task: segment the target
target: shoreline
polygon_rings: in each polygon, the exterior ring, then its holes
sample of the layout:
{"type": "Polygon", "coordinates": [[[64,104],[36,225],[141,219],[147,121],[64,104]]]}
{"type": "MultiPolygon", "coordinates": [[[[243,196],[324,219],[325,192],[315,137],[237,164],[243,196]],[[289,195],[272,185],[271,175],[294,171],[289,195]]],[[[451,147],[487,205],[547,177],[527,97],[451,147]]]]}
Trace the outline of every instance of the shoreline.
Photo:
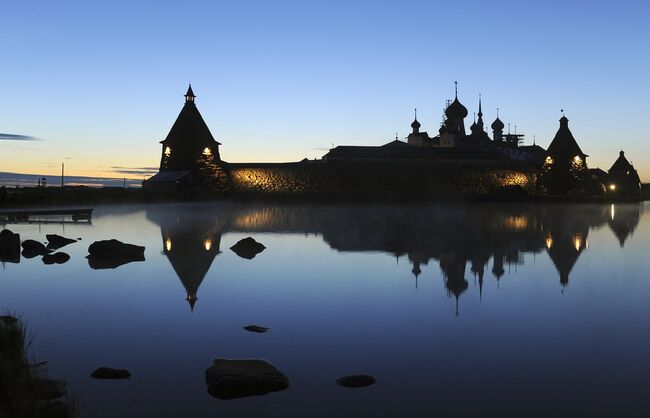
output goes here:
{"type": "Polygon", "coordinates": [[[593,196],[555,196],[531,195],[519,190],[509,190],[493,194],[467,194],[423,196],[401,191],[390,194],[371,193],[360,195],[353,195],[341,193],[284,193],[250,192],[240,193],[230,192],[213,195],[199,195],[188,197],[168,195],[147,195],[142,188],[115,188],[111,187],[97,188],[78,186],[68,186],[63,189],[56,187],[50,187],[46,189],[36,187],[13,189],[0,201],[0,211],[23,208],[46,207],[66,208],[84,205],[180,203],[187,202],[219,202],[217,201],[256,203],[312,203],[316,204],[329,203],[369,204],[386,203],[390,204],[399,203],[403,204],[445,202],[462,203],[498,203],[502,202],[552,204],[635,203],[650,200],[650,193],[645,186],[642,196],[638,199],[616,199],[593,196]]]}

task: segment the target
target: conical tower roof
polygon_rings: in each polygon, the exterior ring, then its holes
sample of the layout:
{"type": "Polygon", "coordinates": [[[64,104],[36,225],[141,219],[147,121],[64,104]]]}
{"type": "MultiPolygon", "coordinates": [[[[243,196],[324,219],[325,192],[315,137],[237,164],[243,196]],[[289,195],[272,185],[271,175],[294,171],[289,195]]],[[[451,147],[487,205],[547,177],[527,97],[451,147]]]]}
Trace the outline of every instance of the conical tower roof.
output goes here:
{"type": "Polygon", "coordinates": [[[633,167],[630,163],[626,158],[624,154],[624,151],[620,151],[618,159],[614,163],[609,170],[609,174],[615,174],[622,173],[626,174],[628,171],[633,170],[633,167]]]}
{"type": "Polygon", "coordinates": [[[547,151],[547,155],[557,158],[571,158],[575,156],[586,157],[587,155],[583,153],[568,127],[568,119],[564,115],[560,120],[560,127],[557,132],[547,151]]]}
{"type": "Polygon", "coordinates": [[[197,108],[194,101],[194,94],[190,85],[185,96],[186,100],[182,109],[167,136],[161,143],[171,146],[182,144],[185,146],[191,145],[202,146],[212,146],[215,142],[219,145],[222,145],[215,140],[197,108]]]}

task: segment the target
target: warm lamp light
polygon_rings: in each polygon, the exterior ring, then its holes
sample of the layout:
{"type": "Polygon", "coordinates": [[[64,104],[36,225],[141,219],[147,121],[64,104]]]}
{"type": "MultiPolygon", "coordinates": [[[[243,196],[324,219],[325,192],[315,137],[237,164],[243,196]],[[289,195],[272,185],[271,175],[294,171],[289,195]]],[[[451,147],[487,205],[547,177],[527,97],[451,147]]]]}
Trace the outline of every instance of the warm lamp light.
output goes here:
{"type": "Polygon", "coordinates": [[[212,240],[208,238],[206,240],[205,238],[203,245],[204,243],[204,249],[209,252],[212,246],[212,240]]]}
{"type": "Polygon", "coordinates": [[[171,148],[168,146],[167,146],[164,151],[165,156],[169,157],[171,154],[171,148]]]}
{"type": "Polygon", "coordinates": [[[616,190],[616,186],[615,184],[611,184],[610,183],[609,188],[611,191],[615,191],[616,190]]]}
{"type": "Polygon", "coordinates": [[[210,148],[206,147],[206,149],[205,147],[202,154],[205,156],[209,156],[212,155],[210,148]]]}
{"type": "Polygon", "coordinates": [[[172,242],[170,238],[167,238],[165,241],[165,247],[167,252],[171,251],[172,246],[172,242]]]}

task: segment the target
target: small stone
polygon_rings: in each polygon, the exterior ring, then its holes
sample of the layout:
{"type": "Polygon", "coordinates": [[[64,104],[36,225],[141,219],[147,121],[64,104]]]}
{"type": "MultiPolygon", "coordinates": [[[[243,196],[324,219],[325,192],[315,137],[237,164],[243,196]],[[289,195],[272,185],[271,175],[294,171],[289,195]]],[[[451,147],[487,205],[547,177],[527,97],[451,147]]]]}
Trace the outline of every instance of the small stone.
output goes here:
{"type": "Polygon", "coordinates": [[[257,333],[265,333],[270,330],[269,328],[261,326],[255,325],[249,325],[242,327],[247,331],[257,333]]]}
{"type": "Polygon", "coordinates": [[[263,359],[232,359],[216,358],[213,363],[205,372],[205,377],[209,394],[216,398],[226,400],[267,394],[271,392],[281,391],[289,388],[289,379],[273,365],[263,359]]]}
{"type": "Polygon", "coordinates": [[[377,381],[374,377],[366,375],[348,375],[336,379],[336,385],[343,386],[349,388],[358,388],[372,385],[377,381]]]}
{"type": "Polygon", "coordinates": [[[61,252],[56,252],[58,253],[44,255],[42,259],[43,263],[48,265],[53,264],[62,264],[68,261],[69,261],[70,257],[67,253],[61,252]]]}
{"type": "Polygon", "coordinates": [[[22,253],[23,257],[28,258],[28,259],[33,258],[37,256],[42,256],[49,253],[47,248],[41,243],[37,241],[33,240],[24,240],[21,245],[23,249],[22,253]]]}
{"type": "Polygon", "coordinates": [[[266,248],[263,244],[256,242],[252,237],[248,237],[239,241],[234,245],[229,248],[239,256],[243,258],[249,259],[253,259],[256,255],[262,252],[266,248]]]}
{"type": "Polygon", "coordinates": [[[58,249],[75,242],[78,240],[68,238],[55,234],[46,234],[46,238],[48,242],[47,248],[54,249],[58,249]]]}
{"type": "Polygon", "coordinates": [[[108,367],[101,367],[92,372],[93,373],[89,376],[96,379],[112,379],[110,380],[119,379],[124,379],[132,377],[130,373],[127,369],[116,369],[108,367]]]}

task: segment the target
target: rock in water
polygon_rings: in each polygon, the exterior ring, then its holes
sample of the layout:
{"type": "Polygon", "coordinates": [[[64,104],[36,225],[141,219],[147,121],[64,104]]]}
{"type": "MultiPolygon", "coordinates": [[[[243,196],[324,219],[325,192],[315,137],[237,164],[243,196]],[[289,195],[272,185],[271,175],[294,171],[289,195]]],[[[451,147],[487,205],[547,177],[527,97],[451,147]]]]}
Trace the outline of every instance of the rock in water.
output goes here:
{"type": "Polygon", "coordinates": [[[88,249],[89,253],[88,260],[90,267],[94,269],[100,269],[115,268],[128,263],[136,261],[145,261],[144,254],[145,247],[123,243],[114,239],[109,240],[97,241],[90,245],[88,249]]]}
{"type": "Polygon", "coordinates": [[[375,383],[377,381],[374,377],[366,375],[351,375],[340,377],[336,379],[336,384],[340,386],[351,388],[357,388],[369,386],[375,383]]]}
{"type": "Polygon", "coordinates": [[[113,380],[130,378],[131,376],[130,372],[125,369],[116,369],[108,367],[101,367],[92,372],[93,373],[89,376],[96,379],[109,379],[113,380]]]}
{"type": "Polygon", "coordinates": [[[58,253],[44,255],[42,259],[43,263],[48,265],[53,264],[62,264],[68,261],[69,261],[70,257],[67,253],[61,252],[56,252],[58,253]]]}
{"type": "Polygon", "coordinates": [[[270,330],[269,329],[269,328],[261,326],[255,325],[248,325],[243,327],[246,331],[257,333],[265,333],[270,330]]]}
{"type": "Polygon", "coordinates": [[[7,229],[3,229],[0,233],[0,262],[20,263],[20,236],[7,229]]]}
{"type": "Polygon", "coordinates": [[[248,237],[241,240],[231,247],[229,248],[239,256],[243,258],[249,259],[253,259],[256,255],[262,252],[266,248],[263,244],[256,242],[252,237],[248,237]]]}
{"type": "Polygon", "coordinates": [[[23,257],[28,258],[33,258],[37,256],[42,256],[48,254],[49,250],[40,242],[33,240],[24,240],[21,245],[23,249],[22,253],[23,257]]]}
{"type": "Polygon", "coordinates": [[[218,399],[233,399],[251,396],[264,395],[271,392],[286,390],[289,386],[289,379],[273,365],[261,359],[232,359],[216,358],[211,366],[205,371],[205,376],[209,394],[218,399]]]}
{"type": "Polygon", "coordinates": [[[68,238],[55,234],[45,234],[48,242],[47,248],[52,249],[58,249],[72,243],[77,242],[77,240],[68,238]]]}

